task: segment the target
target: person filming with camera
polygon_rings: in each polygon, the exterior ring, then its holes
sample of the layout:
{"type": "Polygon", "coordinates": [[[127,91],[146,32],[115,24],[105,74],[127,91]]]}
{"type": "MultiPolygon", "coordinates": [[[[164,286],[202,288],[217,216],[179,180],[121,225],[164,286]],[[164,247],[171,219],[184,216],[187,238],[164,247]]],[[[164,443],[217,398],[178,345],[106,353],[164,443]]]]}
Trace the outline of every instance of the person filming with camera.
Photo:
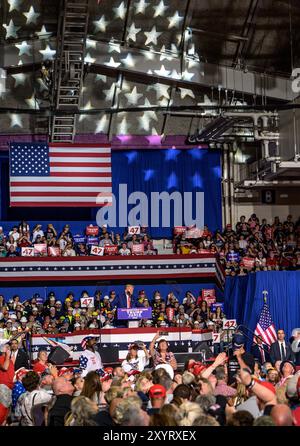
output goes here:
{"type": "Polygon", "coordinates": [[[168,343],[165,339],[161,339],[158,343],[157,349],[155,349],[155,344],[158,339],[159,338],[163,335],[167,334],[159,331],[157,333],[151,342],[149,348],[150,354],[153,360],[154,366],[155,368],[157,365],[166,364],[170,364],[174,371],[175,370],[177,369],[177,362],[173,353],[169,351],[169,345],[168,343]]]}

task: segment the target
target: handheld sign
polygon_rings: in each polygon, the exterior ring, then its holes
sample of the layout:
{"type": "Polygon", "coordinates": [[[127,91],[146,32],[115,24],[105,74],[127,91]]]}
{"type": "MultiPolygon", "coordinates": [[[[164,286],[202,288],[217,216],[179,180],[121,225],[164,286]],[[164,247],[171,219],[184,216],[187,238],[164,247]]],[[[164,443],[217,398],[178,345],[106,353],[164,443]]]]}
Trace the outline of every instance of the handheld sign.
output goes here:
{"type": "Polygon", "coordinates": [[[52,257],[60,256],[61,254],[60,248],[58,247],[48,247],[48,256],[54,256],[52,257]]]}
{"type": "Polygon", "coordinates": [[[212,344],[215,344],[220,343],[220,339],[221,333],[213,333],[212,336],[212,344]]]}
{"type": "Polygon", "coordinates": [[[113,255],[117,254],[118,250],[118,246],[114,245],[106,245],[104,248],[105,255],[113,255]]]}
{"type": "Polygon", "coordinates": [[[90,225],[86,227],[86,235],[89,236],[97,236],[99,233],[99,227],[97,226],[90,225]]]}
{"type": "Polygon", "coordinates": [[[34,247],[34,253],[37,254],[47,254],[47,244],[35,244],[34,247]]]}
{"type": "Polygon", "coordinates": [[[80,298],[80,303],[82,308],[85,308],[89,306],[94,306],[94,297],[83,297],[85,298],[80,298]]]}
{"type": "Polygon", "coordinates": [[[133,244],[132,247],[132,254],[139,255],[145,254],[144,253],[144,245],[142,244],[133,244]]]}
{"type": "Polygon", "coordinates": [[[237,326],[237,323],[235,319],[229,320],[231,319],[227,319],[223,321],[223,329],[226,330],[235,330],[237,326]]]}
{"type": "Polygon", "coordinates": [[[104,247],[95,246],[91,246],[90,254],[93,255],[99,256],[103,256],[104,254],[104,247]]]}
{"type": "Polygon", "coordinates": [[[132,235],[135,235],[133,234],[139,235],[140,233],[140,226],[129,226],[128,229],[128,233],[132,235]]]}
{"type": "Polygon", "coordinates": [[[22,247],[21,250],[21,256],[34,256],[34,248],[32,247],[22,247]]]}

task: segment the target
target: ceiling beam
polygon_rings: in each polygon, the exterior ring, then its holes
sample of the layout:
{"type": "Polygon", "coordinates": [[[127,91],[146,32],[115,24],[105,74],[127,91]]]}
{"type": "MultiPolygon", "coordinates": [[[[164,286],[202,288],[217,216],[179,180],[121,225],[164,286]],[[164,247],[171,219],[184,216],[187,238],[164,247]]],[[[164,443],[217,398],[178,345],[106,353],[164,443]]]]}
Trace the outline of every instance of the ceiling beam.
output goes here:
{"type": "MultiPolygon", "coordinates": [[[[245,72],[238,69],[203,62],[191,57],[185,57],[185,71],[181,72],[181,62],[179,53],[163,53],[126,47],[118,44],[105,43],[97,41],[94,48],[87,48],[88,57],[87,62],[91,65],[107,68],[115,73],[120,72],[128,72],[151,82],[160,82],[172,85],[178,84],[186,88],[191,88],[199,86],[244,93],[245,95],[262,96],[285,101],[292,101],[297,96],[292,90],[292,80],[281,77],[275,77],[255,72],[245,72]]],[[[22,55],[22,65],[19,65],[20,58],[15,44],[8,44],[4,46],[3,59],[3,68],[7,69],[13,67],[21,71],[25,70],[27,65],[42,63],[43,59],[40,51],[46,48],[43,40],[28,40],[27,43],[32,46],[32,56],[22,55]]],[[[56,44],[56,39],[49,39],[46,44],[55,50],[56,44]]]]}

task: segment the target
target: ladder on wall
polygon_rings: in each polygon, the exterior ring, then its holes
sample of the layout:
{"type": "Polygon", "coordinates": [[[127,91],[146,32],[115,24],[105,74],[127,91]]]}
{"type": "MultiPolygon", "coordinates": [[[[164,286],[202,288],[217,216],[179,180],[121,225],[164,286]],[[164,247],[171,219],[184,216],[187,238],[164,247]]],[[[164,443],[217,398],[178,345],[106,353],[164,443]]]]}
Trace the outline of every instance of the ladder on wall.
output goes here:
{"type": "Polygon", "coordinates": [[[56,93],[54,105],[56,109],[55,114],[52,119],[51,134],[51,142],[57,142],[72,143],[74,139],[76,131],[76,122],[77,116],[75,112],[79,110],[80,106],[80,96],[83,83],[84,65],[85,50],[89,15],[89,0],[64,0],[64,6],[59,21],[59,27],[57,41],[57,55],[54,68],[54,90],[56,93]]]}

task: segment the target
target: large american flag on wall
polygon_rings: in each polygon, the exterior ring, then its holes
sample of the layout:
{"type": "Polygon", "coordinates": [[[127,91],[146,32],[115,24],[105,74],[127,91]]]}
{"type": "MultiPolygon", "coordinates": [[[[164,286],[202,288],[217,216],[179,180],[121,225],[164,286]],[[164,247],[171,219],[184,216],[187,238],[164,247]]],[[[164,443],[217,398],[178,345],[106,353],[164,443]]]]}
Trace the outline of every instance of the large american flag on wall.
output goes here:
{"type": "Polygon", "coordinates": [[[11,143],[10,148],[10,205],[16,207],[31,207],[35,206],[44,207],[73,207],[83,206],[94,207],[101,206],[112,201],[111,154],[110,146],[102,144],[56,144],[34,143],[11,143]]]}

